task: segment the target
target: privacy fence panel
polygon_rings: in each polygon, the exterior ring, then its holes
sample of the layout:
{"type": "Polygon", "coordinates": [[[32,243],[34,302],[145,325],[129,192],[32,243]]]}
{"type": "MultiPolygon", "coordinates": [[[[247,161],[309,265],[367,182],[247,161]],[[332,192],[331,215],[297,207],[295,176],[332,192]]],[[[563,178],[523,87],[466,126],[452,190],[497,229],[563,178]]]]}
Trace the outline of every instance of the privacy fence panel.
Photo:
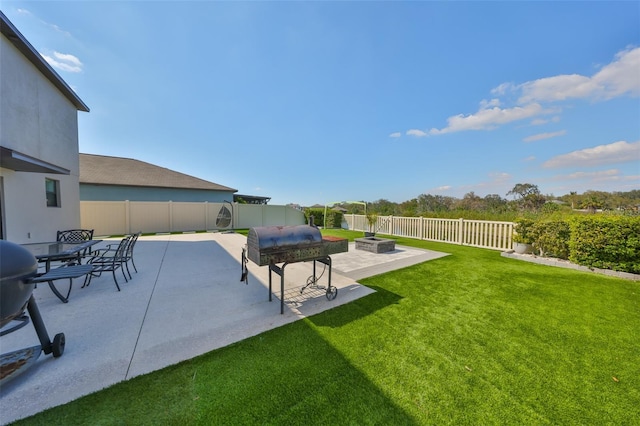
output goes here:
{"type": "Polygon", "coordinates": [[[129,229],[128,218],[128,206],[123,202],[101,201],[83,201],[81,204],[81,229],[94,229],[94,235],[119,235],[128,233],[124,231],[129,229]]]}
{"type": "Polygon", "coordinates": [[[263,211],[262,205],[240,204],[233,205],[237,208],[236,227],[240,229],[244,229],[256,226],[264,226],[263,211]]]}
{"type": "MultiPolygon", "coordinates": [[[[512,248],[512,236],[514,223],[510,222],[473,220],[412,217],[379,216],[374,227],[374,232],[395,236],[442,242],[500,250],[507,250],[512,248]]],[[[348,229],[362,231],[370,231],[366,216],[349,214],[344,216],[348,229]]]]}
{"type": "Polygon", "coordinates": [[[179,202],[170,203],[170,218],[171,232],[181,232],[207,229],[207,204],[203,203],[179,202]]]}
{"type": "Polygon", "coordinates": [[[130,214],[129,230],[126,230],[123,234],[135,232],[151,233],[166,232],[172,232],[171,227],[171,203],[153,202],[129,202],[129,216],[130,214]]]}
{"type": "Polygon", "coordinates": [[[255,205],[231,203],[187,202],[87,201],[81,201],[81,226],[85,229],[94,229],[94,235],[101,236],[126,234],[141,231],[145,233],[182,232],[250,228],[256,226],[299,225],[305,223],[304,213],[296,209],[286,206],[255,205]]]}
{"type": "MultiPolygon", "coordinates": [[[[263,214],[263,222],[264,226],[276,226],[286,224],[286,220],[287,216],[286,210],[291,208],[284,206],[275,206],[275,205],[270,208],[264,209],[263,214]]],[[[303,220],[301,224],[305,224],[304,214],[301,212],[303,220]]],[[[263,207],[270,207],[268,206],[263,204],[263,207]]]]}

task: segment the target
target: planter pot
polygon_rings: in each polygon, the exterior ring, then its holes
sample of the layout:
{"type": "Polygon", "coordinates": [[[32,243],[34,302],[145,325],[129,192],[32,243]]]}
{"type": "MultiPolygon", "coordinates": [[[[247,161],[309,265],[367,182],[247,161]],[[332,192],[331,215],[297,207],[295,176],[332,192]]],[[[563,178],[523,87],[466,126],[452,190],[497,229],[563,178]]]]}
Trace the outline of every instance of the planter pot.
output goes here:
{"type": "Polygon", "coordinates": [[[514,242],[513,245],[514,251],[519,254],[529,254],[533,253],[533,248],[532,244],[514,242]]]}

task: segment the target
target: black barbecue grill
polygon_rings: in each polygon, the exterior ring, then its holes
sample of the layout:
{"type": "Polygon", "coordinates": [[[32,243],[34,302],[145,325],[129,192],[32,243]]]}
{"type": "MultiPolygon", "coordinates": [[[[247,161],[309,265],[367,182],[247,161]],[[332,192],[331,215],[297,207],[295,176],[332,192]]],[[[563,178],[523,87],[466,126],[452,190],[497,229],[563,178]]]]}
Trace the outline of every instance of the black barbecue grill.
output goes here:
{"type": "MultiPolygon", "coordinates": [[[[326,296],[328,300],[333,300],[337,295],[337,288],[331,285],[331,260],[330,255],[348,251],[348,240],[341,238],[322,236],[318,228],[310,225],[300,225],[296,226],[284,226],[254,227],[249,230],[246,249],[242,252],[243,269],[247,258],[259,266],[269,265],[269,300],[272,300],[272,271],[281,277],[281,315],[284,310],[284,268],[291,263],[313,261],[313,274],[307,281],[306,285],[302,287],[301,291],[310,286],[317,288],[319,279],[316,275],[316,261],[328,266],[328,284],[326,288],[326,296]],[[282,266],[276,265],[282,262],[282,266]]],[[[246,280],[246,270],[243,270],[242,278],[246,280]]]]}
{"type": "Polygon", "coordinates": [[[36,258],[27,250],[19,245],[0,239],[0,329],[0,337],[24,327],[29,321],[29,316],[40,341],[41,345],[27,348],[0,355],[0,385],[16,376],[34,363],[42,351],[46,354],[52,353],[55,358],[61,356],[64,350],[65,342],[65,337],[63,333],[58,333],[54,338],[53,343],[50,339],[32,292],[38,279],[36,258]],[[28,312],[30,316],[25,315],[25,308],[28,312]]]}

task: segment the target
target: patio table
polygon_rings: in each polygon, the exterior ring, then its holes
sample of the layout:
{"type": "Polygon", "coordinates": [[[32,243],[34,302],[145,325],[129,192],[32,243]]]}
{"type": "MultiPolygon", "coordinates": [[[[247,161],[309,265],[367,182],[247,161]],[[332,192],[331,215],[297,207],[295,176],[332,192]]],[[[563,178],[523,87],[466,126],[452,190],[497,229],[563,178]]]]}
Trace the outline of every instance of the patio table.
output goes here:
{"type": "Polygon", "coordinates": [[[66,297],[61,294],[52,281],[60,279],[72,279],[91,272],[92,268],[87,265],[78,265],[74,267],[65,267],[57,268],[55,272],[51,272],[51,262],[58,261],[76,261],[80,264],[81,260],[81,252],[90,247],[102,241],[103,240],[90,240],[80,243],[58,242],[47,242],[22,244],[22,246],[31,252],[36,258],[38,262],[45,263],[45,274],[32,278],[32,282],[42,282],[46,281],[52,291],[63,303],[67,303],[72,284],[70,283],[69,291],[66,297]]]}

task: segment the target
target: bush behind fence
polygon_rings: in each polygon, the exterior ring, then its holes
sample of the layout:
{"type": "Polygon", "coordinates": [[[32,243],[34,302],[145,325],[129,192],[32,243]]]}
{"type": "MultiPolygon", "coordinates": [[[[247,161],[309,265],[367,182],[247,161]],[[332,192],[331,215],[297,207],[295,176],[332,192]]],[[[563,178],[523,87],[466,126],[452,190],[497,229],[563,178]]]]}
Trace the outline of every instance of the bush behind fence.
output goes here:
{"type": "MultiPolygon", "coordinates": [[[[531,241],[538,254],[566,259],[583,266],[640,274],[640,216],[631,216],[616,214],[601,214],[589,216],[579,215],[560,219],[546,218],[530,219],[531,232],[531,241]]],[[[365,216],[350,214],[344,217],[350,230],[379,232],[383,234],[478,247],[503,251],[512,249],[514,228],[516,224],[512,222],[412,217],[379,216],[371,228],[365,216]]]]}

